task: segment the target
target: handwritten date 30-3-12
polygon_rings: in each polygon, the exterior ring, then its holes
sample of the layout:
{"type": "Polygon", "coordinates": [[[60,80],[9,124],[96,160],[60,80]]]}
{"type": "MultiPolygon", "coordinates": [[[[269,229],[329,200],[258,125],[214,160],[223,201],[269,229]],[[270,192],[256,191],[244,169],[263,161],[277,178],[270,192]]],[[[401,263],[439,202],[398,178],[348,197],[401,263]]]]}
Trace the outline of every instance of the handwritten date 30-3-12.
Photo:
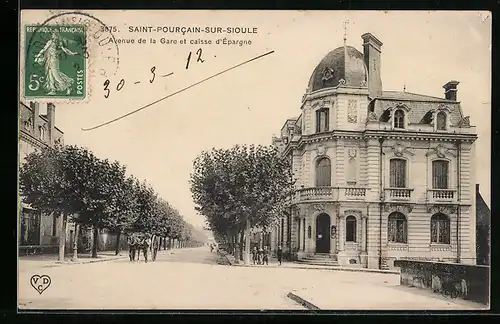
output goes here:
{"type": "MultiPolygon", "coordinates": [[[[110,97],[111,89],[109,88],[111,81],[107,78],[103,84],[104,96],[106,98],[110,97]]],[[[200,47],[196,52],[196,62],[202,63],[206,61],[202,57],[202,50],[200,47]]],[[[154,83],[156,76],[156,68],[154,65],[150,70],[151,75],[149,79],[149,83],[154,83]]],[[[121,91],[125,85],[125,79],[122,78],[116,85],[116,91],[121,91]]],[[[187,57],[186,62],[185,69],[189,69],[190,64],[192,59],[192,52],[190,51],[187,57]]],[[[160,75],[160,77],[165,77],[173,75],[173,72],[166,74],[160,75]]],[[[140,84],[140,80],[133,83],[136,84],[140,84]]]]}

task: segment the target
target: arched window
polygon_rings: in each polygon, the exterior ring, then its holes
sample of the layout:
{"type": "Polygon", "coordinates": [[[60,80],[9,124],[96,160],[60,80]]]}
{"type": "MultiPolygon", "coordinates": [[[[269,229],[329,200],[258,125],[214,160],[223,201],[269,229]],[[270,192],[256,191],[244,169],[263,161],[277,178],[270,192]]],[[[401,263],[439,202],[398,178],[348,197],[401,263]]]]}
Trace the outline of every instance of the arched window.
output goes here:
{"type": "Polygon", "coordinates": [[[436,122],[437,131],[438,130],[446,130],[446,115],[443,111],[437,113],[436,122]]]}
{"type": "Polygon", "coordinates": [[[353,216],[347,216],[346,219],[346,242],[356,242],[356,232],[357,234],[356,218],[353,216]]]}
{"type": "Polygon", "coordinates": [[[331,186],[331,163],[329,159],[327,158],[322,158],[317,162],[316,169],[316,185],[317,187],[326,186],[331,186]]]}
{"type": "Polygon", "coordinates": [[[449,162],[444,160],[437,160],[432,162],[432,181],[433,189],[448,189],[449,162]]]}
{"type": "Polygon", "coordinates": [[[444,244],[450,244],[450,221],[448,216],[440,213],[434,214],[431,218],[431,243],[444,244]]]}
{"type": "Polygon", "coordinates": [[[308,226],[308,238],[310,239],[312,235],[312,231],[311,226],[308,226]]]}
{"type": "Polygon", "coordinates": [[[45,128],[44,130],[43,126],[39,126],[39,131],[40,139],[43,140],[44,140],[45,136],[45,128]]]}
{"type": "Polygon", "coordinates": [[[316,111],[316,132],[318,133],[323,132],[327,132],[329,128],[329,111],[327,108],[323,108],[316,111]]]}
{"type": "Polygon", "coordinates": [[[391,159],[390,162],[390,187],[393,188],[406,188],[406,160],[402,159],[391,159]]]}
{"type": "Polygon", "coordinates": [[[394,212],[389,215],[388,220],[388,241],[395,243],[407,243],[407,221],[405,215],[398,212],[394,212]]]}
{"type": "Polygon", "coordinates": [[[394,113],[394,128],[398,128],[402,129],[405,128],[404,125],[404,113],[403,111],[399,109],[394,113]]]}

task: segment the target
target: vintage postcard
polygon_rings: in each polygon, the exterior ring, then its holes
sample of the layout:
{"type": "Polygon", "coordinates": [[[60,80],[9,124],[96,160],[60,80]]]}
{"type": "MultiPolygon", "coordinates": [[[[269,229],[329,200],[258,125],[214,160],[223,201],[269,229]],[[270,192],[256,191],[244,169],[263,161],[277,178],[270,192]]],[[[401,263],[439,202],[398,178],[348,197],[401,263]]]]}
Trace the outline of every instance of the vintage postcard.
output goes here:
{"type": "Polygon", "coordinates": [[[490,12],[356,11],[301,11],[23,10],[20,21],[18,264],[18,310],[35,310],[291,310],[448,310],[489,309],[490,265],[490,124],[492,16],[490,12]]]}

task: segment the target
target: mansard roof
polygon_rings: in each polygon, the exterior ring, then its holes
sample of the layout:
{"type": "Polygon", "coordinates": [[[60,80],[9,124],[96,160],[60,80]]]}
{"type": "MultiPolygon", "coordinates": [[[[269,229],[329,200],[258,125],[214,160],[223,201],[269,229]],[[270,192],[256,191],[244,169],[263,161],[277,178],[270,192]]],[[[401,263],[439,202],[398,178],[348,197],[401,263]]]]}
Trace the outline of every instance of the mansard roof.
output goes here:
{"type": "Polygon", "coordinates": [[[381,97],[377,98],[374,108],[375,114],[381,118],[383,116],[387,116],[388,109],[400,104],[406,106],[409,110],[408,114],[409,122],[413,124],[429,124],[429,114],[434,110],[444,105],[449,109],[449,116],[451,125],[456,125],[464,118],[459,102],[431,96],[406,92],[400,91],[384,91],[381,97]]]}

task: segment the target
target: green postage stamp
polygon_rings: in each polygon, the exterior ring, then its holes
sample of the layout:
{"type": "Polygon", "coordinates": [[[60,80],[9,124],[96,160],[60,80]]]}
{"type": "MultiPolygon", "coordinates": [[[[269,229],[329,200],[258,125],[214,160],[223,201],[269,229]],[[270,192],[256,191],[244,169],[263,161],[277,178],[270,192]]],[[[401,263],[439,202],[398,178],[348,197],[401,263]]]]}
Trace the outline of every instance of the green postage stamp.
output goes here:
{"type": "Polygon", "coordinates": [[[84,99],[87,93],[86,70],[86,59],[88,55],[86,47],[86,30],[84,25],[27,25],[24,30],[25,36],[24,95],[27,98],[61,98],[84,99]]]}

